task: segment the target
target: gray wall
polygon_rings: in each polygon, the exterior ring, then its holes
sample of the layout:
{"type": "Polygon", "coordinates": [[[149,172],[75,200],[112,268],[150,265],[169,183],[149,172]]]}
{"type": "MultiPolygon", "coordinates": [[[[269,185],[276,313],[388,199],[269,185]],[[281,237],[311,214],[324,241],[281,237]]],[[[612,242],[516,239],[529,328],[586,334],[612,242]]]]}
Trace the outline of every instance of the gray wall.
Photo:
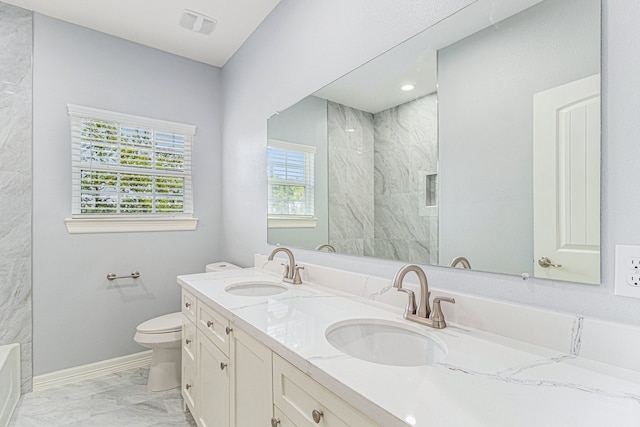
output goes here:
{"type": "Polygon", "coordinates": [[[31,271],[31,224],[32,168],[31,155],[32,95],[32,15],[28,11],[0,2],[0,345],[15,343],[21,344],[22,392],[31,391],[32,377],[32,294],[31,271]]]}
{"type": "Polygon", "coordinates": [[[533,94],[598,73],[600,69],[600,51],[598,41],[600,22],[600,0],[548,0],[438,52],[438,80],[440,171],[440,259],[444,264],[457,256],[466,256],[475,270],[506,272],[512,274],[533,273],[533,94]],[[486,250],[489,242],[492,250],[486,250]]]}
{"type": "Polygon", "coordinates": [[[206,262],[220,259],[221,125],[219,69],[36,14],[34,18],[34,127],[33,131],[34,167],[33,246],[34,370],[37,375],[145,350],[132,341],[136,326],[141,322],[155,316],[179,310],[180,290],[176,283],[176,275],[202,271],[206,262]],[[66,108],[70,103],[197,125],[193,156],[194,216],[200,219],[197,231],[93,234],[68,234],[63,220],[71,215],[71,164],[69,119],[66,108]],[[117,287],[105,279],[107,273],[127,274],[135,270],[142,274],[136,285],[117,287]]]}
{"type": "Polygon", "coordinates": [[[328,242],[328,213],[327,200],[328,196],[327,163],[327,104],[326,100],[311,96],[304,99],[289,108],[270,118],[268,132],[269,138],[286,142],[296,143],[313,146],[317,148],[314,158],[314,214],[318,221],[315,228],[269,228],[268,233],[268,241],[272,244],[292,245],[294,244],[312,248],[328,242]]]}
{"type": "MultiPolygon", "coordinates": [[[[223,209],[225,256],[232,262],[249,265],[255,252],[265,253],[273,248],[266,243],[266,156],[266,120],[274,112],[285,108],[352,69],[468,3],[464,0],[427,2],[419,0],[400,2],[357,0],[346,2],[331,0],[320,2],[283,0],[223,69],[224,105],[224,135],[223,160],[224,166],[223,209]],[[237,191],[237,182],[243,182],[241,193],[237,191]]],[[[630,197],[640,179],[640,169],[636,164],[640,156],[640,145],[635,142],[640,132],[640,54],[640,3],[635,0],[604,0],[603,84],[602,285],[596,286],[532,279],[525,281],[518,277],[448,269],[440,267],[425,267],[431,286],[591,316],[640,324],[640,300],[613,296],[614,265],[614,245],[619,244],[640,244],[639,198],[630,197]]],[[[391,278],[402,263],[300,250],[295,251],[299,260],[391,278]]]]}

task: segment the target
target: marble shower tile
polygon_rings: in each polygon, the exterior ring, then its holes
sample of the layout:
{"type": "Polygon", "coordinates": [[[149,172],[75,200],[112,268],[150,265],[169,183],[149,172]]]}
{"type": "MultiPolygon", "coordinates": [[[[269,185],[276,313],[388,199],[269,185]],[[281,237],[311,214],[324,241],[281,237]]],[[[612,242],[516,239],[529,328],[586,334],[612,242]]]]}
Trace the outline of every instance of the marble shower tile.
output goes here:
{"type": "Polygon", "coordinates": [[[383,238],[392,239],[415,240],[430,241],[429,227],[431,222],[428,217],[423,217],[419,216],[418,195],[413,193],[404,193],[377,197],[375,208],[375,236],[377,240],[383,238]]]}
{"type": "Polygon", "coordinates": [[[31,104],[32,82],[31,66],[32,34],[31,15],[29,11],[0,2],[0,76],[0,135],[0,171],[26,171],[30,173],[31,163],[31,104]]]}
{"type": "Polygon", "coordinates": [[[384,258],[397,259],[402,260],[408,263],[427,264],[431,264],[431,252],[428,241],[393,239],[375,239],[375,248],[376,256],[384,258]]]}
{"type": "Polygon", "coordinates": [[[0,246],[2,250],[0,254],[0,259],[23,257],[30,257],[31,247],[31,178],[22,172],[0,171],[0,246]]]}
{"type": "Polygon", "coordinates": [[[0,326],[0,344],[21,343],[21,387],[23,392],[31,390],[32,380],[31,266],[32,156],[32,62],[32,15],[30,11],[0,2],[0,81],[0,249],[0,326]]]}

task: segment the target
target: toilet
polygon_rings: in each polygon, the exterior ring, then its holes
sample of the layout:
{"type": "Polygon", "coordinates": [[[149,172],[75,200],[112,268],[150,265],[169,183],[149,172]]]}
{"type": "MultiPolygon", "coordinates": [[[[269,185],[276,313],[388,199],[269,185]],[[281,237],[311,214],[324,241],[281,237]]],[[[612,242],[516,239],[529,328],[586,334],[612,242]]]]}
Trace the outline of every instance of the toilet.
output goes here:
{"type": "MultiPolygon", "coordinates": [[[[141,323],[137,328],[134,340],[142,346],[153,350],[147,386],[148,391],[155,392],[164,391],[181,386],[182,326],[182,312],[176,312],[154,318],[141,323]]],[[[213,272],[239,269],[242,267],[226,262],[219,262],[205,265],[205,272],[213,272]]]]}
{"type": "Polygon", "coordinates": [[[134,340],[142,346],[153,350],[148,379],[147,390],[154,392],[164,391],[181,386],[181,348],[182,326],[182,312],[176,312],[154,318],[141,323],[137,328],[134,340]]]}

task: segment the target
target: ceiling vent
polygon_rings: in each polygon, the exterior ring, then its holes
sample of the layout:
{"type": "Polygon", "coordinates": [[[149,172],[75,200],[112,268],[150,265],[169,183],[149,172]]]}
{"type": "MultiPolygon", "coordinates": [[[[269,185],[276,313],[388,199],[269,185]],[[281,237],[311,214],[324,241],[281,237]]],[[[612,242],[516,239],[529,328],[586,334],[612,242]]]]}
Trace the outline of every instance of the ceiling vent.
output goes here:
{"type": "Polygon", "coordinates": [[[180,25],[185,28],[192,31],[203,34],[208,35],[212,33],[216,26],[217,22],[215,19],[206,16],[196,12],[189,10],[184,10],[180,20],[180,25]]]}

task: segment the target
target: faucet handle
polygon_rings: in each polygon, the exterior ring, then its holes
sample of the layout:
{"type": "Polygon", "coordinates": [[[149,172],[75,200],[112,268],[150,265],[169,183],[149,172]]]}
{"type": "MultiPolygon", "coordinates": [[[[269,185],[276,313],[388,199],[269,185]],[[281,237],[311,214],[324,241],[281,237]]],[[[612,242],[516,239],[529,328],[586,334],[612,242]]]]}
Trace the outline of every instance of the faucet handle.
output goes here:
{"type": "Polygon", "coordinates": [[[433,301],[433,310],[430,318],[433,322],[435,328],[443,328],[447,326],[445,320],[444,315],[441,308],[441,301],[452,303],[455,304],[455,299],[446,297],[436,297],[433,301]]]}
{"type": "Polygon", "coordinates": [[[305,268],[306,267],[302,266],[295,265],[294,270],[293,284],[302,284],[302,280],[300,274],[300,270],[305,268]]]}
{"type": "Polygon", "coordinates": [[[408,315],[415,315],[417,310],[416,300],[415,298],[415,294],[412,290],[403,288],[397,288],[397,290],[403,292],[407,294],[409,299],[405,310],[404,317],[406,319],[408,315]]]}
{"type": "Polygon", "coordinates": [[[289,275],[289,268],[290,268],[288,264],[282,263],[281,264],[284,268],[284,270],[283,277],[287,278],[289,275]]]}

